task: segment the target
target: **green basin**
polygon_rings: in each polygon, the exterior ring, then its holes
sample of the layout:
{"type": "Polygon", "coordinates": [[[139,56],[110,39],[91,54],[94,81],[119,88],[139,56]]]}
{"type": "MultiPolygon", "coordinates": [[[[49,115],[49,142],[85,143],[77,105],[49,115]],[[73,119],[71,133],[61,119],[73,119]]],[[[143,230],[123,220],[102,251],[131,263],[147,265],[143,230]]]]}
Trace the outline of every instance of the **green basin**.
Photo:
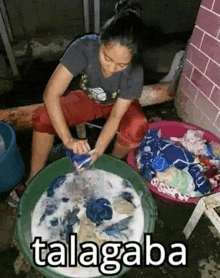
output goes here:
{"type": "MultiPolygon", "coordinates": [[[[68,277],[54,272],[49,269],[35,266],[33,261],[32,252],[30,248],[31,238],[31,216],[36,204],[41,196],[50,185],[51,182],[59,175],[64,175],[72,171],[72,167],[68,157],[64,157],[50,164],[37,174],[31,181],[24,194],[21,199],[20,205],[18,210],[17,233],[18,244],[28,261],[43,275],[49,278],[61,278],[68,277]]],[[[139,175],[126,163],[109,155],[102,155],[94,164],[95,168],[104,170],[110,172],[130,181],[138,194],[142,196],[141,200],[144,213],[144,218],[145,222],[144,229],[144,233],[153,233],[155,226],[155,222],[157,215],[157,210],[150,192],[146,185],[139,175]]],[[[130,269],[126,267],[122,270],[120,274],[112,277],[116,277],[120,276],[130,269]]]]}

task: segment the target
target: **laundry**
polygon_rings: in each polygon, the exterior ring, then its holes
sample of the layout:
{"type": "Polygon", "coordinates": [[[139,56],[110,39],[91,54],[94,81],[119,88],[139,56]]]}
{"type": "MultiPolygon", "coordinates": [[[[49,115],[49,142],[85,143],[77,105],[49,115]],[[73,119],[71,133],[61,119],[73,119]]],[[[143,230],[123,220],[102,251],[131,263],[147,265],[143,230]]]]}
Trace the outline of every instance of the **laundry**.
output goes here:
{"type": "Polygon", "coordinates": [[[158,192],[162,193],[163,194],[168,195],[175,199],[176,198],[182,201],[186,201],[188,200],[190,196],[186,195],[185,195],[181,193],[177,190],[174,188],[170,186],[164,182],[155,177],[155,178],[152,179],[151,182],[150,182],[153,187],[157,188],[158,192]]]}
{"type": "Polygon", "coordinates": [[[120,232],[129,228],[129,224],[131,220],[133,217],[134,216],[130,216],[126,218],[121,220],[122,221],[116,222],[118,223],[113,224],[105,229],[106,234],[107,233],[111,231],[116,231],[120,232]]]}
{"type": "MultiPolygon", "coordinates": [[[[210,182],[206,178],[200,167],[198,166],[198,162],[192,154],[183,147],[176,143],[171,140],[160,137],[161,135],[161,131],[156,129],[148,131],[140,145],[136,159],[137,159],[137,163],[140,173],[144,173],[143,169],[146,167],[151,170],[155,172],[163,172],[171,166],[181,170],[187,168],[189,173],[192,177],[195,185],[195,190],[199,191],[203,194],[210,192],[210,182]]],[[[149,169],[147,172],[149,173],[149,169]]]]}
{"type": "Polygon", "coordinates": [[[147,133],[142,142],[139,148],[138,159],[139,163],[145,165],[149,167],[155,171],[162,171],[166,170],[169,166],[174,166],[177,168],[182,169],[194,163],[194,157],[189,152],[179,145],[170,140],[160,137],[160,133],[156,128],[155,130],[151,130],[147,133]]]}
{"type": "Polygon", "coordinates": [[[47,195],[48,197],[52,197],[54,195],[54,191],[58,188],[65,182],[66,178],[66,176],[65,175],[61,175],[57,177],[51,182],[49,189],[48,187],[47,191],[47,195]]]}
{"type": "Polygon", "coordinates": [[[73,226],[77,223],[79,222],[79,217],[78,219],[77,215],[79,212],[79,208],[74,208],[72,212],[68,211],[64,218],[65,219],[60,220],[60,238],[68,244],[69,242],[69,236],[72,232],[73,234],[73,226]]]}
{"type": "Polygon", "coordinates": [[[181,193],[186,195],[191,193],[195,190],[195,186],[192,178],[189,173],[185,170],[181,170],[174,167],[170,167],[164,172],[158,172],[157,171],[156,176],[159,180],[163,181],[170,186],[174,188],[181,193]]]}
{"type": "Polygon", "coordinates": [[[103,222],[103,220],[111,220],[112,218],[112,211],[111,204],[107,199],[103,198],[98,198],[100,199],[93,200],[93,199],[88,201],[86,205],[86,214],[89,219],[97,224],[99,224],[103,222]]]}
{"type": "Polygon", "coordinates": [[[100,246],[101,244],[105,242],[106,241],[98,236],[97,237],[96,228],[96,224],[88,219],[85,213],[81,216],[80,220],[79,225],[77,232],[78,238],[78,242],[79,244],[83,242],[91,241],[96,243],[100,246]]]}
{"type": "MultiPolygon", "coordinates": [[[[77,233],[79,251],[81,243],[90,241],[96,243],[99,247],[107,241],[117,242],[118,241],[125,243],[129,241],[135,241],[140,242],[144,232],[144,215],[140,197],[134,189],[131,182],[107,171],[96,169],[89,169],[79,174],[74,172],[64,175],[59,176],[51,182],[51,184],[38,201],[33,211],[31,223],[32,235],[32,239],[40,236],[44,242],[50,243],[58,241],[68,246],[70,233],[77,233]]],[[[72,270],[68,268],[54,268],[54,271],[63,274],[72,270]]],[[[44,259],[47,255],[47,249],[41,258],[44,259]]],[[[80,269],[76,268],[74,273],[80,269]]],[[[82,277],[89,277],[86,274],[82,277]]],[[[83,272],[86,273],[86,267],[83,272]]]]}
{"type": "Polygon", "coordinates": [[[170,138],[171,140],[180,142],[187,150],[195,155],[203,155],[205,151],[205,144],[206,140],[203,139],[203,136],[204,132],[200,130],[187,130],[187,131],[183,137],[182,138],[172,137],[170,138]]]}
{"type": "Polygon", "coordinates": [[[215,157],[220,159],[220,144],[213,141],[209,142],[209,144],[210,144],[212,148],[212,152],[215,157]]]}
{"type": "Polygon", "coordinates": [[[179,142],[185,147],[188,151],[197,156],[203,156],[211,159],[220,162],[220,145],[216,142],[213,141],[209,142],[203,138],[204,132],[200,130],[187,130],[187,131],[183,137],[181,138],[174,137],[170,137],[171,140],[179,142]]]}
{"type": "Polygon", "coordinates": [[[134,210],[134,206],[129,202],[125,200],[117,200],[113,202],[113,208],[116,213],[123,214],[133,214],[134,210]]]}
{"type": "Polygon", "coordinates": [[[70,159],[72,163],[74,170],[78,171],[82,169],[83,168],[88,169],[89,167],[92,163],[91,156],[88,154],[77,154],[73,153],[73,151],[68,149],[66,152],[66,154],[70,159]]]}
{"type": "Polygon", "coordinates": [[[214,165],[209,165],[205,171],[204,172],[204,173],[206,177],[207,178],[208,178],[211,184],[212,189],[213,189],[220,186],[220,169],[214,165]]]}
{"type": "Polygon", "coordinates": [[[121,192],[119,196],[125,200],[133,204],[132,199],[133,201],[134,197],[131,193],[132,192],[124,191],[122,192],[121,192]]]}
{"type": "Polygon", "coordinates": [[[210,159],[210,163],[212,164],[219,165],[220,167],[220,145],[214,142],[207,142],[205,145],[205,151],[203,155],[203,157],[208,158],[210,159]]]}

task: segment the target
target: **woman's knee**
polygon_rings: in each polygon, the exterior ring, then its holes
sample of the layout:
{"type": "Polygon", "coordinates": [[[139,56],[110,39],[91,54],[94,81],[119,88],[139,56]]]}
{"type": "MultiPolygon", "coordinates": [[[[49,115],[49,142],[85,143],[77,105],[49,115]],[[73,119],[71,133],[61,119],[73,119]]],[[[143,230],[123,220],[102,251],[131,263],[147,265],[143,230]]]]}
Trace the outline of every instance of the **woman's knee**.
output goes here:
{"type": "Polygon", "coordinates": [[[143,115],[137,115],[124,122],[120,125],[117,136],[117,139],[120,145],[130,147],[137,147],[140,143],[144,137],[148,128],[148,123],[146,117],[143,115]]]}
{"type": "Polygon", "coordinates": [[[32,118],[32,125],[34,130],[40,132],[48,133],[51,134],[55,134],[55,131],[50,120],[47,112],[45,107],[44,106],[36,109],[35,113],[32,118]]]}

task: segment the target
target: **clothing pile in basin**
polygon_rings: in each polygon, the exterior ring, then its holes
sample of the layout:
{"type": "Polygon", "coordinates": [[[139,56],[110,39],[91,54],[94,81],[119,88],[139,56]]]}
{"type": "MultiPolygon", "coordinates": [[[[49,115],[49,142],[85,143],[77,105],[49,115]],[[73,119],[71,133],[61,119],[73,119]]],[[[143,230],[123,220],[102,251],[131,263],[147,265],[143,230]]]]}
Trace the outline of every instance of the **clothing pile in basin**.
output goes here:
{"type": "MultiPolygon", "coordinates": [[[[85,171],[81,174],[71,173],[59,176],[52,181],[49,187],[40,198],[37,203],[32,214],[32,239],[38,236],[48,243],[58,241],[64,243],[67,247],[69,243],[69,235],[72,233],[77,233],[77,251],[81,251],[80,243],[91,241],[99,246],[108,241],[118,241],[122,242],[133,241],[141,242],[143,240],[144,224],[144,215],[141,203],[141,198],[129,181],[109,172],[98,169],[90,169],[85,171]]],[[[76,267],[60,267],[52,268],[54,271],[70,277],[96,277],[100,275],[98,268],[85,268],[78,266],[76,267]]],[[[47,250],[42,255],[44,259],[47,254],[47,250]]]]}
{"type": "Polygon", "coordinates": [[[162,138],[160,129],[154,129],[147,132],[138,149],[136,160],[140,174],[161,192],[186,201],[190,197],[199,197],[209,193],[216,187],[220,186],[220,144],[212,141],[209,142],[203,138],[204,131],[198,130],[188,130],[182,138],[171,137],[169,138],[162,138]]]}

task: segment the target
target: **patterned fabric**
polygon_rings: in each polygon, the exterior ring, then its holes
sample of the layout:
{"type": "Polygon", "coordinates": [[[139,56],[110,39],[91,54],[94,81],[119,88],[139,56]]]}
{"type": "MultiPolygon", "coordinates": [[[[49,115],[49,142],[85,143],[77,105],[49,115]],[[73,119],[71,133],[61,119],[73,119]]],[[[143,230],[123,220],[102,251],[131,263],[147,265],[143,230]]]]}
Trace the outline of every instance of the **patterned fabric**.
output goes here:
{"type": "Polygon", "coordinates": [[[183,147],[175,143],[171,140],[166,139],[161,137],[161,131],[155,129],[148,131],[141,144],[137,156],[137,163],[141,174],[145,173],[144,172],[144,168],[147,167],[149,175],[149,169],[154,172],[158,171],[162,172],[172,166],[182,170],[182,169],[187,168],[189,172],[193,179],[195,186],[195,190],[199,190],[202,194],[210,192],[210,182],[206,178],[200,167],[197,164],[193,155],[183,147]]]}
{"type": "Polygon", "coordinates": [[[204,132],[199,130],[187,130],[186,134],[181,138],[172,137],[169,139],[172,139],[174,141],[179,141],[187,150],[196,155],[202,155],[204,154],[205,146],[205,141],[207,141],[203,139],[203,136],[204,132]]]}
{"type": "Polygon", "coordinates": [[[74,151],[70,150],[67,150],[66,154],[70,159],[72,163],[74,169],[79,170],[83,168],[87,169],[91,164],[92,160],[91,162],[91,156],[88,154],[76,154],[72,152],[74,151]]]}

